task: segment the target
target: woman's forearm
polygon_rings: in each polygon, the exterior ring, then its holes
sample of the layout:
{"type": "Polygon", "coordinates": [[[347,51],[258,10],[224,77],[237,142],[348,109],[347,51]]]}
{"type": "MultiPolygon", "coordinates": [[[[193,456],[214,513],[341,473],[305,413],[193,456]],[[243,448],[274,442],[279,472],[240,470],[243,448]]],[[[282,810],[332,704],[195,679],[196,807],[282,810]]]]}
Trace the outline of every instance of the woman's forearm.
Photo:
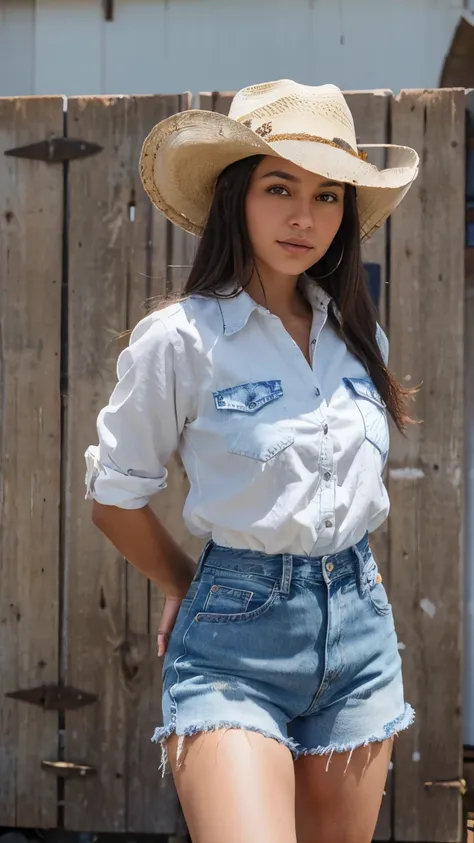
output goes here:
{"type": "Polygon", "coordinates": [[[184,597],[195,571],[195,563],[179,546],[152,511],[149,506],[133,510],[126,510],[113,506],[103,505],[93,501],[92,518],[94,523],[104,534],[124,557],[162,590],[166,596],[184,597]]]}

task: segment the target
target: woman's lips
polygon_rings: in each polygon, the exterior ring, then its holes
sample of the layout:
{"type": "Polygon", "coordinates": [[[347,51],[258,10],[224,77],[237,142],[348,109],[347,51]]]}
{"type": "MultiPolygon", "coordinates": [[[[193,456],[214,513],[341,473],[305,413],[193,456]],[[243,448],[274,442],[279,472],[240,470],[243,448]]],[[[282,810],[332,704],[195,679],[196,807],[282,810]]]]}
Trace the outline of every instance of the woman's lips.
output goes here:
{"type": "Polygon", "coordinates": [[[296,255],[296,254],[300,255],[305,254],[312,250],[313,247],[305,244],[297,244],[296,242],[292,242],[276,241],[287,253],[296,255]]]}

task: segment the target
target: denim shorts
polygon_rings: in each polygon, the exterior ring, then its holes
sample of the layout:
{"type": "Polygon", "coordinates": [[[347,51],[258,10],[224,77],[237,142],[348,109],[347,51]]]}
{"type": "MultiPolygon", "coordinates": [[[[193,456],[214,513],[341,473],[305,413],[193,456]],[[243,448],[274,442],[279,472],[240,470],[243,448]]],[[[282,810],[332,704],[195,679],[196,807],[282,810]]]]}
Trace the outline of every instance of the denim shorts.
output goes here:
{"type": "Polygon", "coordinates": [[[277,555],[219,546],[209,541],[200,558],[196,575],[181,606],[163,663],[163,726],[156,729],[153,739],[162,745],[162,769],[164,775],[167,759],[167,739],[174,731],[178,736],[178,767],[185,736],[205,731],[236,728],[258,732],[287,746],[295,759],[306,754],[319,755],[350,751],[358,747],[387,739],[411,724],[415,713],[404,701],[400,658],[392,611],[366,535],[356,546],[335,554],[321,557],[277,555]]]}

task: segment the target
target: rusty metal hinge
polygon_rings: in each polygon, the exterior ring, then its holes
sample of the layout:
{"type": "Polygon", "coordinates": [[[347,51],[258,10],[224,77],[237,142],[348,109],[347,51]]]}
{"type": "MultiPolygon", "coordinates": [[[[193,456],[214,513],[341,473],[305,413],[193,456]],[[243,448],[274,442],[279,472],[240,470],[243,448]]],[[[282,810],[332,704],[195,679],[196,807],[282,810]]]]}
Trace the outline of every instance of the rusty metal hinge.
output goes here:
{"type": "Polygon", "coordinates": [[[442,780],[431,782],[425,782],[424,785],[425,788],[433,788],[438,787],[452,789],[457,789],[461,796],[465,796],[467,792],[467,784],[465,779],[461,778],[460,779],[448,780],[442,780]]]}
{"type": "Polygon", "coordinates": [[[71,762],[57,761],[42,761],[41,764],[42,768],[48,771],[55,773],[58,777],[63,778],[85,777],[89,775],[95,775],[97,771],[94,767],[84,764],[79,764],[71,762]]]}
{"type": "Polygon", "coordinates": [[[10,156],[35,160],[44,161],[48,163],[59,163],[88,157],[96,154],[102,151],[103,147],[98,144],[79,139],[64,137],[50,137],[52,138],[28,145],[8,150],[3,153],[7,156],[10,156]]]}
{"type": "Polygon", "coordinates": [[[50,684],[22,690],[7,693],[6,697],[40,706],[45,710],[73,710],[90,704],[97,701],[97,695],[87,693],[71,686],[62,686],[50,684]]]}

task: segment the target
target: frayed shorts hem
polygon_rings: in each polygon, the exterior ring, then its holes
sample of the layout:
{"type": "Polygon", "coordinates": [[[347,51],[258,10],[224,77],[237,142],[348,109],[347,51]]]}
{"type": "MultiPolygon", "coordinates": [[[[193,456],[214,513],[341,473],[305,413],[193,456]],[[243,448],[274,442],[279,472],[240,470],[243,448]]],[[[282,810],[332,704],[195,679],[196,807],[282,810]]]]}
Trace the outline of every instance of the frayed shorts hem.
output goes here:
{"type": "Polygon", "coordinates": [[[366,739],[352,742],[342,743],[337,743],[327,746],[320,746],[313,749],[309,749],[301,747],[298,752],[298,757],[310,755],[331,755],[335,752],[340,753],[352,752],[361,747],[369,746],[370,744],[383,742],[397,736],[399,732],[404,731],[412,725],[415,719],[415,713],[413,708],[409,705],[405,703],[405,708],[401,715],[386,724],[381,731],[372,735],[366,739]]]}
{"type": "Polygon", "coordinates": [[[151,740],[156,743],[160,743],[162,753],[160,769],[163,777],[165,775],[168,758],[168,754],[166,742],[171,735],[176,732],[178,737],[177,758],[177,767],[179,769],[182,752],[185,737],[190,737],[199,733],[223,730],[239,729],[260,734],[264,737],[273,739],[290,749],[295,759],[298,755],[299,751],[299,746],[296,741],[274,733],[269,732],[257,726],[229,721],[220,721],[216,722],[201,722],[188,726],[181,732],[177,732],[175,723],[173,723],[166,727],[157,727],[151,740]]]}
{"type": "Polygon", "coordinates": [[[273,739],[285,746],[291,751],[295,761],[299,758],[305,756],[331,756],[335,753],[353,753],[356,749],[385,741],[395,737],[399,732],[405,730],[411,726],[415,718],[415,713],[411,705],[405,704],[405,708],[401,715],[386,724],[381,731],[373,734],[367,738],[343,743],[339,742],[314,748],[306,748],[294,740],[275,733],[269,732],[257,726],[229,721],[205,722],[197,722],[186,727],[179,733],[174,722],[166,726],[156,728],[151,741],[161,744],[161,761],[160,768],[163,777],[166,772],[168,757],[167,741],[175,732],[178,736],[177,759],[177,770],[180,766],[185,738],[201,733],[214,731],[238,729],[260,734],[264,737],[273,739]]]}

